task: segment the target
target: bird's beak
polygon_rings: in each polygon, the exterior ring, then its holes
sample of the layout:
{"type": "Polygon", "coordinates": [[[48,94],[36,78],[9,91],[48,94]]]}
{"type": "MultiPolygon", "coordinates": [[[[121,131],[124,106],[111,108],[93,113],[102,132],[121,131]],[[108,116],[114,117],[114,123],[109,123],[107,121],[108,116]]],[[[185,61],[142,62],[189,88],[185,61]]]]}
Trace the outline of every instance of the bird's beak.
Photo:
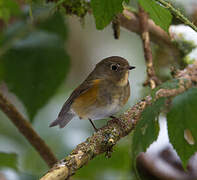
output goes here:
{"type": "Polygon", "coordinates": [[[128,69],[131,70],[137,68],[134,66],[128,66],[128,69]]]}

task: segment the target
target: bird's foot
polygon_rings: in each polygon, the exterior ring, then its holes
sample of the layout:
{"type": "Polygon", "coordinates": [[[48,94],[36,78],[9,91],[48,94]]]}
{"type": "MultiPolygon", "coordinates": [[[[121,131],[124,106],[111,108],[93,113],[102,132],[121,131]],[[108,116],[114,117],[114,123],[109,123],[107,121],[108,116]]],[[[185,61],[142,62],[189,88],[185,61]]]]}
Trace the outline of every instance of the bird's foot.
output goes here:
{"type": "Polygon", "coordinates": [[[90,118],[89,120],[95,131],[96,133],[98,130],[90,118]]]}
{"type": "Polygon", "coordinates": [[[119,123],[119,119],[118,118],[114,116],[111,116],[109,117],[113,119],[110,121],[117,123],[119,123]]]}
{"type": "Polygon", "coordinates": [[[118,124],[122,129],[126,128],[124,123],[118,118],[114,116],[110,116],[110,118],[112,118],[111,122],[118,124]]]}

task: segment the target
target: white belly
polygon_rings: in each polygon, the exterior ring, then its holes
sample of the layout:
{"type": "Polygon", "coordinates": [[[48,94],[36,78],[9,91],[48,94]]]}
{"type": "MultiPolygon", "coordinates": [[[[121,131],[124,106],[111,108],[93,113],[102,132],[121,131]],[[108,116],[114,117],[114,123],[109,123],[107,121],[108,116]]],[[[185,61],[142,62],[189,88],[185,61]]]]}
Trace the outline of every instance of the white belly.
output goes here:
{"type": "Polygon", "coordinates": [[[107,118],[117,113],[121,108],[118,104],[118,102],[114,102],[114,103],[105,107],[95,108],[91,108],[90,112],[87,116],[87,118],[91,119],[92,120],[97,120],[107,118]]]}

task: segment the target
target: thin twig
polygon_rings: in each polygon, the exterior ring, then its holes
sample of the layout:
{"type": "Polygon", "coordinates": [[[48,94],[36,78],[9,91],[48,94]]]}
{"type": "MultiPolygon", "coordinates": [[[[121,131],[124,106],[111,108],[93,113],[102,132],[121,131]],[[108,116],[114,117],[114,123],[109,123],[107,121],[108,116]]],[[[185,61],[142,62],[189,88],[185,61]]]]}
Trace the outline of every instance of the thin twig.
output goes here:
{"type": "Polygon", "coordinates": [[[115,39],[119,39],[120,33],[120,23],[118,18],[116,16],[112,22],[112,26],[114,37],[115,39]]]}
{"type": "MultiPolygon", "coordinates": [[[[140,27],[139,18],[136,14],[128,10],[124,9],[122,14],[120,14],[117,16],[119,19],[120,25],[128,30],[132,32],[134,32],[140,35],[141,31],[140,27]]],[[[163,29],[158,26],[150,19],[148,21],[148,26],[151,37],[151,41],[152,40],[157,43],[160,43],[160,45],[171,46],[172,46],[172,43],[170,37],[163,29]]]]}
{"type": "MultiPolygon", "coordinates": [[[[171,42],[171,38],[170,37],[163,29],[158,26],[150,19],[148,21],[148,28],[150,35],[150,40],[163,47],[163,48],[167,48],[171,53],[174,58],[174,59],[178,59],[180,53],[178,48],[171,42]]],[[[140,35],[141,31],[140,27],[139,18],[136,14],[125,9],[122,14],[120,14],[117,16],[119,20],[121,26],[132,32],[134,32],[140,35]]]]}
{"type": "Polygon", "coordinates": [[[12,104],[3,96],[1,92],[0,93],[0,106],[1,110],[5,113],[12,122],[18,129],[20,133],[21,133],[36,150],[40,155],[44,161],[48,164],[49,167],[52,167],[57,161],[56,157],[50,149],[41,138],[34,130],[31,125],[18,111],[13,104],[12,104]]]}
{"type": "MultiPolygon", "coordinates": [[[[153,41],[158,44],[163,46],[169,48],[169,50],[174,52],[175,56],[178,56],[179,52],[178,48],[172,43],[171,42],[170,36],[161,28],[154,23],[150,18],[148,21],[148,25],[151,38],[151,41],[153,41]]],[[[124,9],[122,14],[119,14],[117,15],[120,25],[121,26],[127,29],[132,32],[136,32],[136,33],[140,34],[139,20],[135,13],[128,11],[130,10],[124,9]]],[[[65,1],[66,0],[61,0],[57,2],[55,6],[53,6],[52,11],[55,9],[65,1]]],[[[17,0],[21,5],[21,6],[25,4],[25,3],[18,0],[17,0]]],[[[56,2],[56,0],[47,0],[47,2],[56,2]]],[[[2,24],[0,20],[0,26],[2,28],[1,26],[5,26],[5,24],[1,25],[2,24]]],[[[86,12],[91,13],[91,9],[90,9],[86,12]]],[[[69,14],[69,10],[65,12],[68,14],[69,14]]]]}
{"type": "MultiPolygon", "coordinates": [[[[108,124],[95,133],[84,142],[80,144],[64,159],[60,161],[41,178],[41,180],[65,180],[76,173],[77,170],[88,163],[88,161],[92,159],[98,155],[105,152],[109,154],[111,149],[117,142],[121,138],[127,135],[134,129],[136,124],[140,120],[140,116],[143,111],[147,106],[151,105],[152,101],[151,96],[147,96],[142,100],[127,111],[117,120],[112,120],[108,122],[108,124]]],[[[179,72],[176,77],[180,80],[179,86],[175,89],[159,89],[156,93],[156,98],[158,99],[162,97],[172,97],[184,92],[194,84],[197,83],[197,63],[196,63],[179,72]]]]}
{"type": "Polygon", "coordinates": [[[197,26],[196,26],[186,17],[178,10],[174,7],[173,6],[171,3],[167,2],[164,0],[153,0],[157,2],[158,2],[164,6],[164,7],[168,9],[178,18],[185,24],[189,26],[195,31],[197,32],[197,26]]]}
{"type": "Polygon", "coordinates": [[[157,154],[153,153],[149,154],[150,153],[140,153],[138,157],[137,158],[137,169],[140,174],[145,175],[147,180],[148,179],[153,179],[172,180],[196,180],[197,178],[197,168],[194,162],[197,156],[197,154],[191,157],[189,161],[187,166],[187,170],[184,170],[181,161],[174,152],[172,148],[168,146],[160,150],[158,150],[157,154]],[[162,166],[159,165],[161,164],[165,164],[166,169],[168,169],[168,171],[164,171],[162,166]]]}
{"type": "Polygon", "coordinates": [[[152,52],[151,48],[149,32],[148,25],[148,15],[143,9],[140,5],[139,8],[139,19],[141,30],[141,38],[143,42],[144,53],[147,69],[147,79],[144,85],[150,85],[151,89],[153,89],[158,85],[160,84],[160,80],[157,77],[155,73],[153,62],[152,52]]]}

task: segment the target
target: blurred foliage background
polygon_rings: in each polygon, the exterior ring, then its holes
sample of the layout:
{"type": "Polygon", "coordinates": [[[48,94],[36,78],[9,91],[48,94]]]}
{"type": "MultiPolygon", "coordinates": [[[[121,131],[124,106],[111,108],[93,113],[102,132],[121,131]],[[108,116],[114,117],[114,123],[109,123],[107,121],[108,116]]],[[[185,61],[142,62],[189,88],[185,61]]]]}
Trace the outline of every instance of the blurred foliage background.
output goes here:
{"type": "MultiPolygon", "coordinates": [[[[11,0],[0,0],[0,78],[4,80],[1,84],[0,89],[29,121],[38,133],[47,143],[57,156],[59,160],[64,157],[78,144],[90,136],[93,132],[92,128],[88,121],[81,121],[77,118],[71,121],[66,128],[62,129],[56,128],[49,128],[49,124],[55,119],[61,107],[74,88],[81,83],[92,70],[97,62],[106,57],[114,55],[125,57],[132,65],[137,66],[136,70],[132,71],[129,78],[131,83],[131,96],[126,106],[123,111],[134,104],[142,97],[149,92],[148,88],[144,88],[142,85],[146,78],[146,71],[142,43],[139,35],[122,29],[119,40],[114,40],[112,26],[108,26],[101,31],[96,29],[95,22],[92,16],[88,14],[82,19],[76,16],[62,15],[63,9],[58,12],[53,13],[57,5],[51,3],[46,4],[39,0],[35,1],[27,0],[27,2],[11,0]]],[[[4,154],[0,153],[1,162],[9,160],[6,165],[0,170],[0,179],[13,180],[31,180],[38,179],[48,168],[45,163],[33,148],[27,141],[17,130],[4,114],[0,111],[0,152],[5,152],[10,154],[4,154]]],[[[104,155],[97,157],[79,171],[72,179],[89,180],[120,180],[135,179],[131,169],[131,134],[129,136],[120,141],[115,148],[111,158],[107,160],[104,155]]],[[[194,4],[197,9],[196,0],[178,1],[175,2],[188,16],[192,16],[194,11],[194,4]]],[[[164,121],[163,135],[155,149],[161,148],[161,140],[165,145],[169,143],[168,139],[165,134],[165,123],[164,121]]],[[[154,54],[157,59],[162,58],[162,53],[157,54],[158,47],[153,44],[154,54]]],[[[170,72],[164,68],[160,71],[162,77],[168,78],[170,72]]],[[[101,126],[105,124],[107,120],[95,121],[97,126],[101,126]]],[[[84,11],[79,11],[80,16],[83,17],[84,11]]],[[[194,52],[192,57],[196,57],[194,52]]],[[[159,62],[156,66],[160,67],[159,62]]]]}

